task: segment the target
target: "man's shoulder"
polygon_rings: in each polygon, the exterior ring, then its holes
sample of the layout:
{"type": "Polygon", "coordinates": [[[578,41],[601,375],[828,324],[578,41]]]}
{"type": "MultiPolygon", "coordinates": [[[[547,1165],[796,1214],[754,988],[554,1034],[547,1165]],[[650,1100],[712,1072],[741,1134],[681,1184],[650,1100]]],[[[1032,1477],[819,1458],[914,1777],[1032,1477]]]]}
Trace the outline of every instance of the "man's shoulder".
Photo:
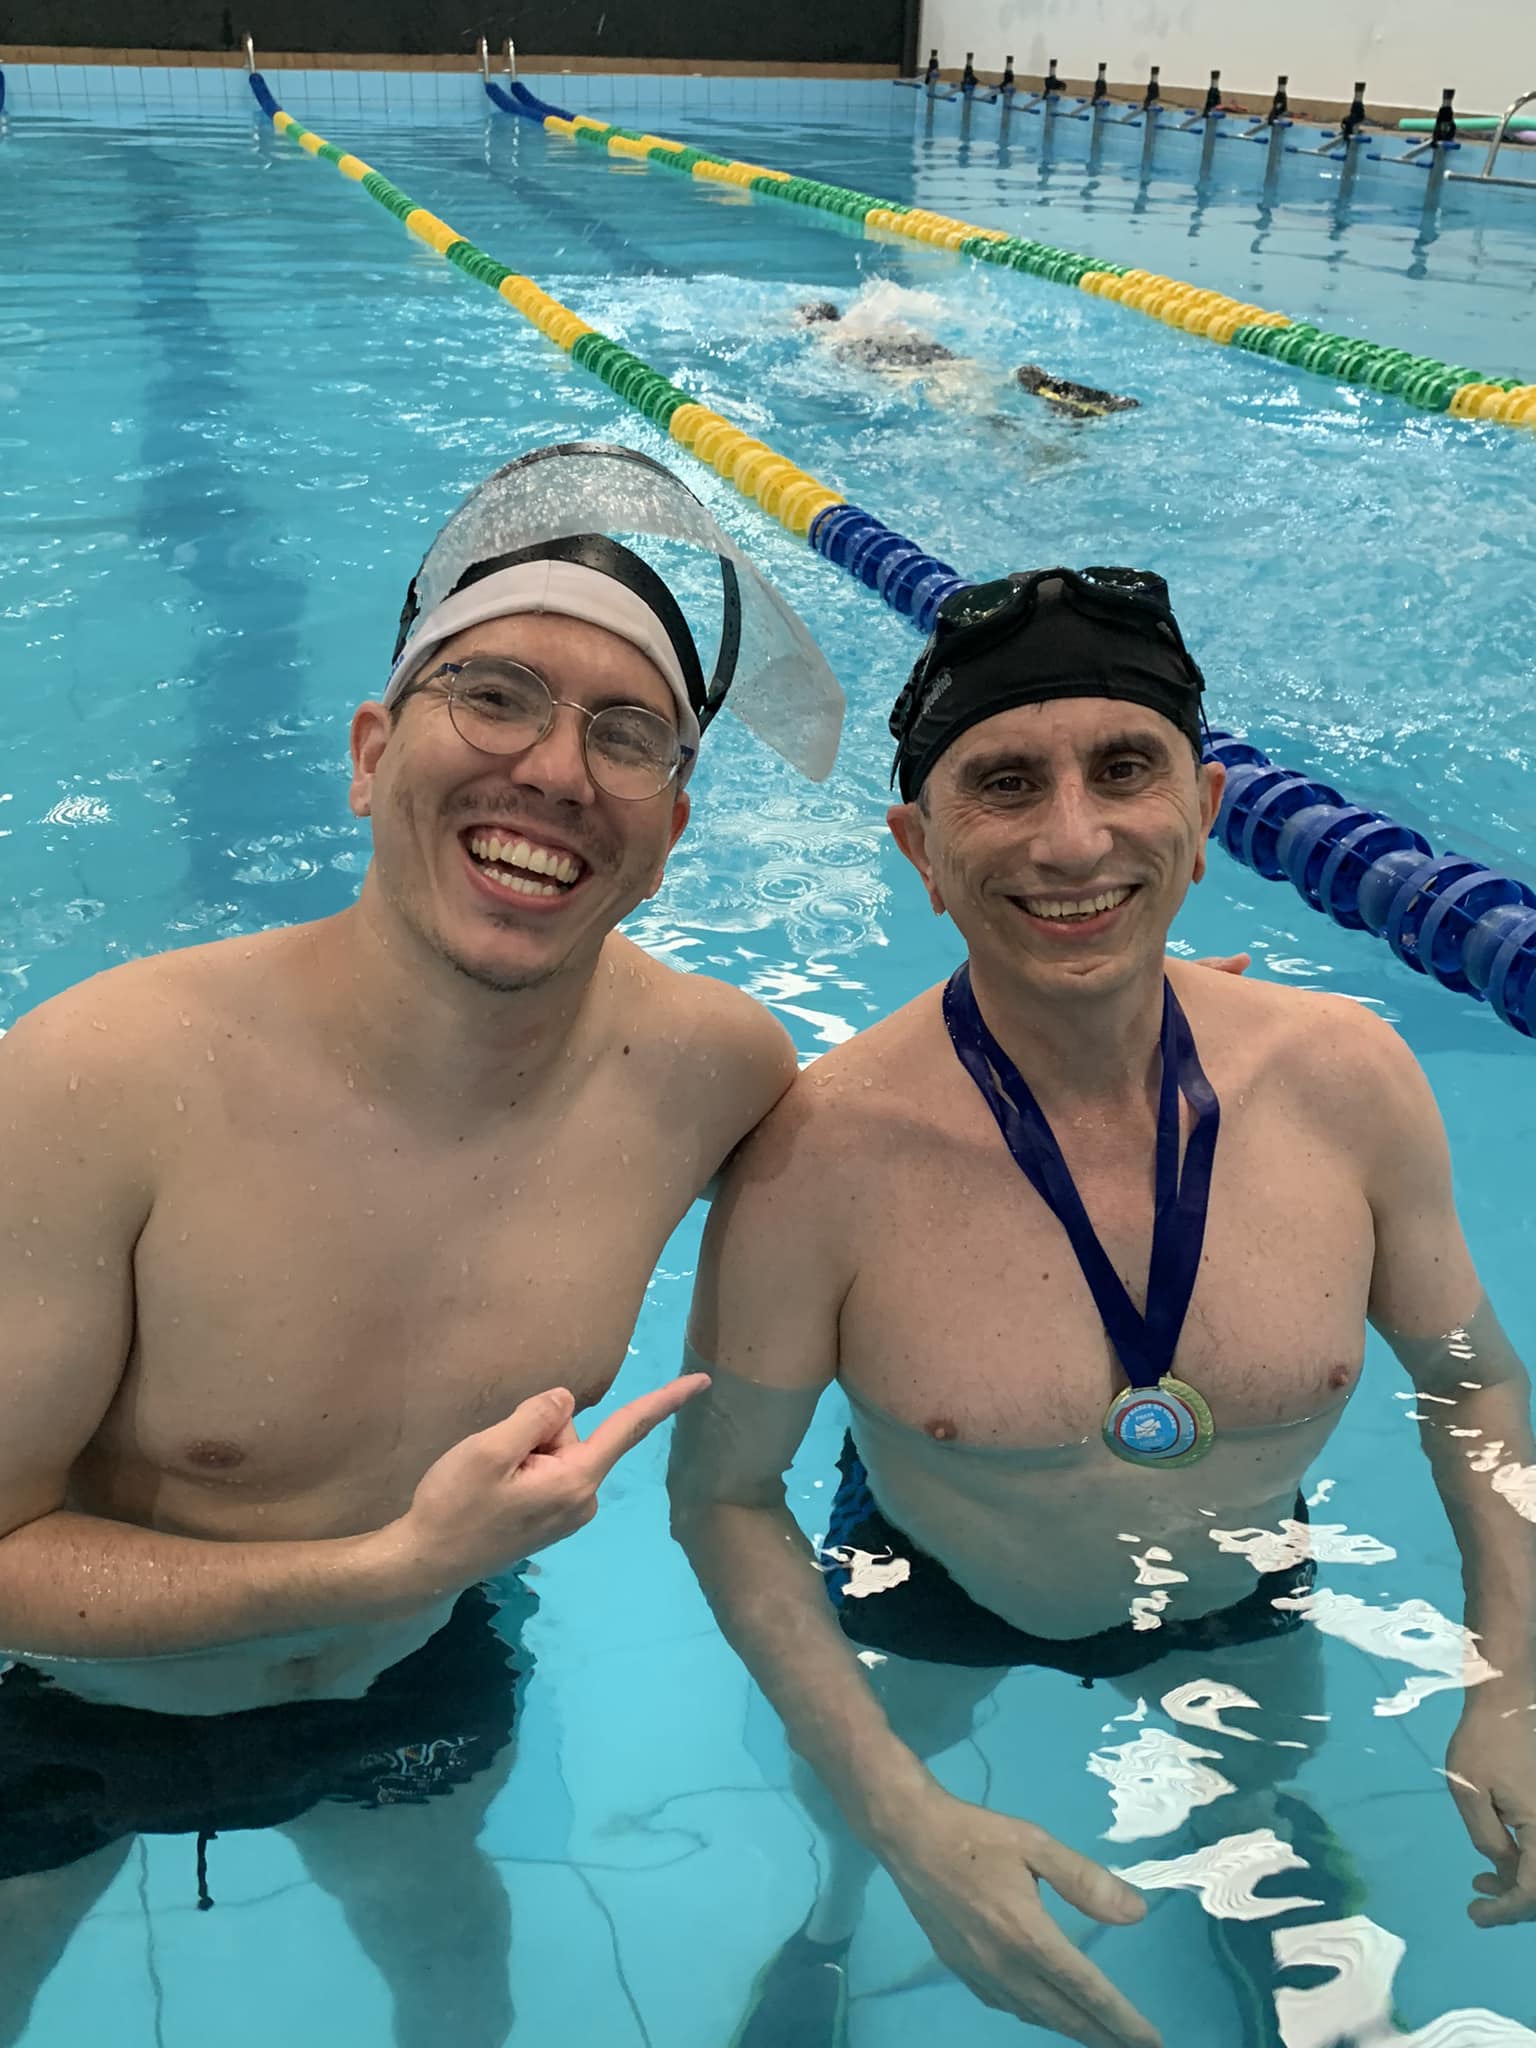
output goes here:
{"type": "Polygon", "coordinates": [[[181,1057],[185,1038],[229,1016],[238,1005],[242,988],[253,993],[272,984],[272,970],[287,935],[286,930],[176,949],[118,964],[61,991],[18,1018],[4,1038],[5,1057],[16,1071],[24,1065],[36,1072],[66,1065],[75,1084],[117,1080],[129,1085],[181,1057]]]}
{"type": "Polygon", "coordinates": [[[1217,1044],[1230,1044],[1264,1081],[1290,1090],[1297,1107],[1348,1121],[1386,1109],[1419,1079],[1418,1063],[1400,1033],[1366,1004],[1346,996],[1254,978],[1223,975],[1188,965],[1172,977],[1202,1040],[1213,1025],[1217,1044]]]}
{"type": "Polygon", "coordinates": [[[702,974],[680,972],[616,935],[609,943],[608,964],[618,998],[612,1019],[624,1060],[637,1059],[636,1073],[644,1072],[662,1094],[693,1103],[697,1113],[719,1122],[728,1150],[768,1111],[793,1079],[797,1060],[787,1031],[763,1005],[734,985],[702,974]]]}
{"type": "MultiPolygon", "coordinates": [[[[792,1057],[787,1031],[763,1004],[737,986],[709,975],[677,969],[616,934],[609,942],[608,965],[617,987],[627,982],[651,1026],[645,1035],[652,1041],[690,1061],[709,1054],[756,1059],[767,1053],[792,1057]]],[[[615,1015],[620,1019],[634,1006],[621,1001],[615,1015]]]]}
{"type": "Polygon", "coordinates": [[[754,1138],[751,1149],[758,1165],[808,1178],[862,1179],[871,1171],[879,1171],[904,1130],[933,1121],[935,1091],[948,1079],[954,1063],[947,1055],[938,990],[934,988],[821,1056],[803,1069],[754,1138]]]}

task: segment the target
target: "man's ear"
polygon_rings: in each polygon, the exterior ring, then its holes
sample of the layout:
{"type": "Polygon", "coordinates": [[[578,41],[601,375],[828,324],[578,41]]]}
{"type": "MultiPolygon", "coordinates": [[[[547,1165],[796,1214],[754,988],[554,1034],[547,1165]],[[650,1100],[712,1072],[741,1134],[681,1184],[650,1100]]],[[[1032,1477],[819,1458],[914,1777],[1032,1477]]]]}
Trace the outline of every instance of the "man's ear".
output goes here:
{"type": "Polygon", "coordinates": [[[1201,882],[1206,871],[1209,837],[1219,811],[1226,778],[1226,768],[1219,762],[1203,762],[1198,771],[1200,792],[1201,837],[1196,853],[1192,877],[1193,882],[1201,882]]]}
{"type": "Polygon", "coordinates": [[[350,751],[353,772],[348,801],[353,814],[359,818],[371,815],[374,778],[378,764],[392,731],[391,717],[381,703],[369,701],[360,705],[354,714],[350,730],[350,751]]]}
{"type": "Polygon", "coordinates": [[[917,871],[935,914],[944,915],[947,908],[936,884],[927,841],[929,821],[918,802],[893,805],[887,812],[887,823],[901,851],[917,871]]]}

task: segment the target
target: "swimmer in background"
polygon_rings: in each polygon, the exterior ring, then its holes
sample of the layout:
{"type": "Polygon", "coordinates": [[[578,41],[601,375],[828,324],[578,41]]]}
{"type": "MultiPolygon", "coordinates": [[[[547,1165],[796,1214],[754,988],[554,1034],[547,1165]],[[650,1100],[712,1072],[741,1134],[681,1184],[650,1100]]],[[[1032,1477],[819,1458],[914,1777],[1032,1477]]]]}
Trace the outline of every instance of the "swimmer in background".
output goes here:
{"type": "MultiPolygon", "coordinates": [[[[937,373],[940,392],[948,385],[971,384],[982,367],[902,320],[877,315],[871,320],[860,319],[861,307],[851,321],[834,301],[803,302],[794,315],[796,325],[816,328],[835,327],[840,331],[827,337],[827,345],[836,361],[878,374],[937,373]]],[[[1025,364],[1012,373],[1018,387],[1064,417],[1079,421],[1139,407],[1139,401],[1055,376],[1036,365],[1025,364]]]]}

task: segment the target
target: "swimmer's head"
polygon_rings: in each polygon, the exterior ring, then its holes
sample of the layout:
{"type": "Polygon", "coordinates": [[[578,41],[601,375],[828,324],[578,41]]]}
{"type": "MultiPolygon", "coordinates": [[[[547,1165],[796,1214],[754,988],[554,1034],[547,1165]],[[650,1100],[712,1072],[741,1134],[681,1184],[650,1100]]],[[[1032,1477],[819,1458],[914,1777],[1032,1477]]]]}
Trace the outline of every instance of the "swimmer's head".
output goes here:
{"type": "Polygon", "coordinates": [[[795,317],[797,324],[806,325],[839,322],[842,318],[841,310],[834,302],[823,300],[802,303],[797,309],[795,317]]]}
{"type": "Polygon", "coordinates": [[[802,625],[692,493],[657,462],[626,448],[571,443],[509,463],[468,497],[434,541],[411,584],[382,701],[361,706],[353,721],[353,810],[373,820],[375,858],[364,896],[470,979],[495,989],[527,988],[575,964],[591,968],[612,929],[660,886],[665,861],[688,816],[687,780],[704,730],[736,690],[743,722],[812,772],[826,773],[835,750],[842,695],[802,625]]]}
{"type": "Polygon", "coordinates": [[[479,987],[504,993],[532,988],[566,972],[589,973],[613,929],[661,886],[667,857],[689,818],[689,801],[679,770],[686,757],[676,680],[630,636],[554,604],[486,617],[443,640],[388,706],[363,705],[353,722],[353,809],[372,820],[374,859],[365,888],[393,925],[479,987]],[[654,764],[643,778],[628,771],[642,758],[654,764]]]}
{"type": "Polygon", "coordinates": [[[1070,571],[1055,569],[973,587],[950,600],[891,717],[901,802],[891,813],[892,830],[924,881],[932,906],[953,916],[976,956],[1001,960],[1015,977],[1103,989],[1162,951],[1170,923],[1191,882],[1200,879],[1223,772],[1201,761],[1203,679],[1179,632],[1161,578],[1125,570],[1070,571]]]}

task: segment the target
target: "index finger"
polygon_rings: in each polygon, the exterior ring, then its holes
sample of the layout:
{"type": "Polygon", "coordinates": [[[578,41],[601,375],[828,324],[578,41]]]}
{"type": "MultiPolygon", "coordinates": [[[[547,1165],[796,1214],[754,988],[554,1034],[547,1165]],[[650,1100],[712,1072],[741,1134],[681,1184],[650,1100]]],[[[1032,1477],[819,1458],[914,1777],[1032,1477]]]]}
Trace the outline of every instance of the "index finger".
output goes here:
{"type": "Polygon", "coordinates": [[[619,1460],[639,1445],[649,1434],[710,1384],[708,1374],[687,1374],[626,1404],[593,1429],[578,1455],[594,1484],[605,1478],[619,1460]]]}

